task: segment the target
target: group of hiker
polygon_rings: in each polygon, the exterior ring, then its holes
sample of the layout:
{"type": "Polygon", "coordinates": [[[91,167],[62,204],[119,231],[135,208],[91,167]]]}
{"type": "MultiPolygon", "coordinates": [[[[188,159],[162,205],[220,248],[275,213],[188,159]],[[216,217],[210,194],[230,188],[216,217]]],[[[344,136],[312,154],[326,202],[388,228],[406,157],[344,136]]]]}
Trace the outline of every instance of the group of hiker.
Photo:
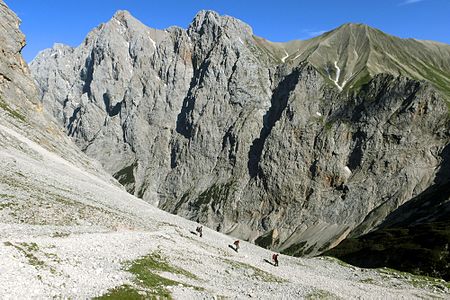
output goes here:
{"type": "MultiPolygon", "coordinates": [[[[271,264],[275,266],[278,266],[278,258],[279,254],[278,253],[274,253],[272,256],[272,262],[271,264]]],[[[235,240],[233,244],[235,246],[228,245],[238,253],[240,241],[239,240],[235,240]]],[[[203,235],[203,226],[198,226],[195,231],[196,231],[196,235],[197,233],[201,238],[203,235]]],[[[266,261],[268,262],[269,261],[265,260],[266,261]]]]}

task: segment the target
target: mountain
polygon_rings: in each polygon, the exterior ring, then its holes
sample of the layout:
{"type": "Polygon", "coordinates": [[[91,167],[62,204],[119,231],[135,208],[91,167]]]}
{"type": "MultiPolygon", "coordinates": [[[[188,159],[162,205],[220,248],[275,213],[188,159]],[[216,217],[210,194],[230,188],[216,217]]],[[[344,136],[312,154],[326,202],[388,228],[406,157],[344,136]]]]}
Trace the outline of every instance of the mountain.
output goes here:
{"type": "Polygon", "coordinates": [[[450,45],[396,38],[364,25],[347,24],[312,40],[273,43],[254,35],[250,26],[239,20],[209,11],[200,11],[186,30],[176,27],[158,31],[145,26],[125,11],[118,11],[110,21],[92,30],[80,46],[73,48],[59,44],[40,53],[29,66],[41,91],[42,102],[83,152],[95,159],[132,194],[167,211],[207,225],[216,230],[275,250],[294,255],[315,255],[333,247],[348,236],[359,236],[372,230],[397,208],[423,192],[439,180],[444,149],[449,143],[448,94],[450,45]]]}
{"type": "Polygon", "coordinates": [[[388,269],[365,270],[349,266],[330,258],[302,259],[280,255],[280,267],[275,267],[263,260],[270,259],[272,252],[243,241],[239,253],[228,247],[235,239],[206,228],[202,238],[190,233],[198,224],[164,212],[130,194],[90,158],[83,154],[55,124],[54,118],[42,110],[36,88],[20,52],[25,43],[22,33],[18,29],[20,20],[4,3],[0,0],[0,97],[0,239],[0,282],[0,299],[36,299],[59,298],[81,299],[92,298],[108,299],[189,298],[291,298],[369,298],[375,295],[386,298],[415,299],[427,297],[444,297],[450,288],[446,282],[400,274],[388,269]]]}
{"type": "Polygon", "coordinates": [[[300,61],[308,60],[325,77],[329,78],[339,89],[355,89],[368,82],[376,74],[384,73],[396,76],[403,76],[419,80],[425,80],[431,82],[446,95],[450,95],[448,87],[450,83],[450,68],[449,64],[450,56],[449,45],[428,41],[421,41],[413,39],[401,39],[387,34],[363,24],[353,24],[349,23],[318,37],[307,41],[288,57],[300,61]]]}

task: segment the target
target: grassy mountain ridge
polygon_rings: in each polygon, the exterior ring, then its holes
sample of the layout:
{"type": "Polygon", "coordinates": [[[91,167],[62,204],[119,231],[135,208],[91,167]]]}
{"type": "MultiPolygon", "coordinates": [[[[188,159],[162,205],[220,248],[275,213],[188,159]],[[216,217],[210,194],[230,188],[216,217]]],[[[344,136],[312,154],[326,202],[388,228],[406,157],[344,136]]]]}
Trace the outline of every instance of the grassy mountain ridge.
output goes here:
{"type": "Polygon", "coordinates": [[[280,59],[288,52],[288,56],[283,61],[296,64],[305,61],[309,62],[325,77],[342,89],[353,89],[368,81],[376,74],[385,73],[396,76],[401,75],[414,79],[430,81],[442,92],[450,98],[450,45],[429,41],[424,41],[413,39],[404,39],[393,36],[363,24],[348,23],[317,37],[302,41],[292,41],[285,43],[274,43],[258,38],[260,45],[280,59]]]}

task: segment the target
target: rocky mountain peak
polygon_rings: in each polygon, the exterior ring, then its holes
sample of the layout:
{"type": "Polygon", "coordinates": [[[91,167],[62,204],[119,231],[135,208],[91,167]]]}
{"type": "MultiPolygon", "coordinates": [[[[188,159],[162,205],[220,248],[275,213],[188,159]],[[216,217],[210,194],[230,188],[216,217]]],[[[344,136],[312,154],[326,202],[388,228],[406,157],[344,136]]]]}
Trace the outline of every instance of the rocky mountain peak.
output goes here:
{"type": "Polygon", "coordinates": [[[251,36],[253,32],[252,28],[247,24],[239,19],[228,16],[220,16],[217,12],[208,10],[199,11],[190,24],[188,28],[188,32],[192,34],[193,33],[203,34],[209,32],[213,32],[219,28],[224,31],[230,35],[247,36],[251,36]]]}
{"type": "Polygon", "coordinates": [[[118,10],[113,16],[105,25],[106,26],[114,26],[118,25],[122,26],[128,30],[134,31],[139,30],[143,30],[141,29],[147,28],[147,26],[133,16],[132,15],[129,11],[125,10],[118,10]]]}
{"type": "Polygon", "coordinates": [[[373,30],[375,29],[366,24],[362,23],[356,23],[348,22],[331,31],[345,30],[350,31],[362,31],[373,30]]]}
{"type": "Polygon", "coordinates": [[[117,20],[121,22],[126,22],[129,20],[136,20],[131,14],[129,11],[125,10],[118,10],[113,16],[112,18],[117,20]]]}
{"type": "Polygon", "coordinates": [[[42,100],[83,151],[95,158],[133,194],[166,210],[206,224],[212,228],[292,254],[314,254],[333,246],[359,226],[363,232],[374,227],[391,211],[427,187],[437,175],[435,167],[441,160],[439,154],[449,141],[447,133],[448,110],[439,93],[416,79],[426,79],[433,83],[448,82],[445,48],[391,37],[359,24],[348,24],[311,40],[275,43],[253,36],[251,28],[242,21],[210,11],[200,11],[187,29],[159,31],[149,28],[122,11],[92,33],[92,39],[57,59],[47,57],[32,62],[31,67],[42,92],[42,100]],[[434,70],[431,76],[425,77],[426,70],[434,70]]]}

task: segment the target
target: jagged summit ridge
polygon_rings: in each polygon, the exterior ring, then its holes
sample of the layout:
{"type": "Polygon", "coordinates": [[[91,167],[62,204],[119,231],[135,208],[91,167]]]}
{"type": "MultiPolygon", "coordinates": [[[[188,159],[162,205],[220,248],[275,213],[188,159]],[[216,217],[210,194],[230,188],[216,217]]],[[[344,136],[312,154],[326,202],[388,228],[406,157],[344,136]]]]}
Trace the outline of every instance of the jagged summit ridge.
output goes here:
{"type": "MultiPolygon", "coordinates": [[[[267,56],[267,60],[274,64],[287,63],[300,63],[308,60],[320,73],[340,90],[358,87],[376,74],[384,73],[407,76],[416,79],[430,81],[447,94],[448,89],[450,69],[447,62],[450,57],[450,45],[412,39],[401,39],[384,33],[365,24],[357,23],[347,23],[318,37],[303,41],[295,40],[284,43],[274,43],[253,35],[253,30],[248,24],[230,16],[221,16],[216,11],[204,10],[198,12],[186,30],[189,39],[196,35],[210,36],[213,40],[223,34],[239,45],[245,46],[249,44],[259,48],[255,51],[260,51],[267,56]],[[423,64],[424,60],[431,64],[423,64]],[[436,69],[442,72],[436,74],[436,69]]],[[[136,19],[127,11],[118,10],[114,15],[111,20],[104,25],[99,26],[98,30],[102,30],[103,26],[115,28],[114,32],[123,35],[134,35],[141,31],[148,30],[153,47],[156,48],[156,40],[161,39],[161,35],[173,29],[156,30],[146,26],[136,19]],[[116,23],[124,25],[116,29],[116,23]]],[[[97,31],[93,30],[89,36],[97,31]]]]}

